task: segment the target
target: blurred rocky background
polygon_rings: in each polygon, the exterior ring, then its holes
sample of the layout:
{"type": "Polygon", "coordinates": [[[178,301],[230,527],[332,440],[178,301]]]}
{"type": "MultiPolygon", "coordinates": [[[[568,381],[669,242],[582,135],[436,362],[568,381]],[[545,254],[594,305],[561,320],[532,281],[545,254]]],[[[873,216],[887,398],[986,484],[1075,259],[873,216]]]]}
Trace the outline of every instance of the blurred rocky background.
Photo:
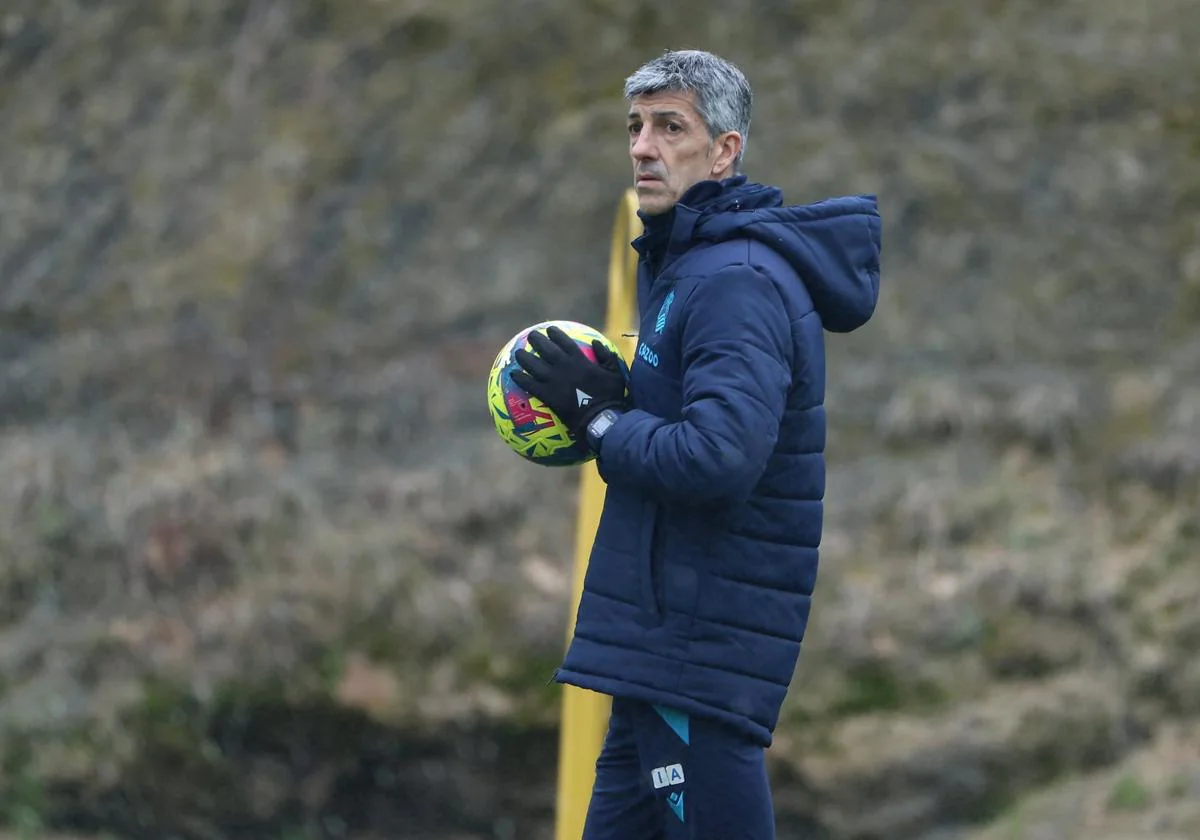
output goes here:
{"type": "Polygon", "coordinates": [[[469,840],[544,840],[552,831],[558,689],[545,684],[564,644],[577,472],[536,469],[503,448],[486,415],[483,381],[494,351],[521,326],[550,317],[602,323],[612,214],[629,181],[620,90],[625,74],[666,47],[707,47],[743,65],[757,91],[747,170],[798,203],[851,192],[877,192],[885,219],[883,300],[867,329],[830,339],[830,483],[823,571],[809,639],[772,756],[783,840],[1100,840],[1200,838],[1200,4],[1190,0],[736,0],[650,4],[623,0],[3,0],[0,9],[0,816],[7,838],[469,840]]]}

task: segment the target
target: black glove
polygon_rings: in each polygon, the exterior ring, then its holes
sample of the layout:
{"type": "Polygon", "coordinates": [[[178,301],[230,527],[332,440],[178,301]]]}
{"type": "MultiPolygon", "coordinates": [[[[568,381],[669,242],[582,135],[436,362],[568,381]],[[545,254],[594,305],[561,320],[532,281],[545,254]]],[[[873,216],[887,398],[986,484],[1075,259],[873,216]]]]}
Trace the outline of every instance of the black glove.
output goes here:
{"type": "Polygon", "coordinates": [[[543,401],[566,426],[576,440],[584,439],[588,423],[605,408],[625,409],[629,407],[625,371],[620,359],[598,340],[591,342],[597,362],[590,361],[574,340],[556,326],[550,326],[544,335],[537,331],[529,333],[528,340],[538,355],[521,348],[513,356],[523,370],[512,373],[512,380],[529,394],[543,401]]]}

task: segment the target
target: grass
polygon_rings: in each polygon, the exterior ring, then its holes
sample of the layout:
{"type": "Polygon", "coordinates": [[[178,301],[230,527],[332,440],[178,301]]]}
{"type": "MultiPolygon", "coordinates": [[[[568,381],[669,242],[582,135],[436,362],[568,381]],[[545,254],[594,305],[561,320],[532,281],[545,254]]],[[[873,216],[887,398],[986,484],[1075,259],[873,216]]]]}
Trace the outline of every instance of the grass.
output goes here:
{"type": "Polygon", "coordinates": [[[1153,792],[1140,778],[1130,772],[1119,777],[1113,785],[1108,798],[1108,806],[1111,810],[1133,812],[1143,811],[1151,807],[1154,801],[1153,792]]]}
{"type": "Polygon", "coordinates": [[[932,681],[921,679],[903,680],[887,666],[881,663],[866,662],[848,667],[845,674],[846,686],[843,694],[832,702],[827,713],[837,717],[842,717],[877,712],[904,710],[928,711],[937,709],[946,703],[948,696],[944,688],[932,681]]]}
{"type": "Polygon", "coordinates": [[[0,766],[0,825],[9,825],[22,838],[33,837],[43,829],[43,817],[47,810],[48,803],[43,781],[38,778],[31,764],[33,756],[33,744],[26,738],[9,738],[3,743],[4,751],[0,766]]]}

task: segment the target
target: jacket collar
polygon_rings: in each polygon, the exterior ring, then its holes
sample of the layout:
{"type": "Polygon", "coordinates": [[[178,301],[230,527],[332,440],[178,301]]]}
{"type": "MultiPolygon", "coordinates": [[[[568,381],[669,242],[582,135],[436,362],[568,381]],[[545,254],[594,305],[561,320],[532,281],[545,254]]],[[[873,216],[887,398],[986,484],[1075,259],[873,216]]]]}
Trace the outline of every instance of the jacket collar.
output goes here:
{"type": "Polygon", "coordinates": [[[642,258],[648,261],[656,275],[672,260],[693,244],[697,222],[707,212],[740,209],[738,189],[746,183],[746,176],[739,174],[723,180],[707,180],[699,182],[688,189],[671,209],[661,214],[650,215],[638,210],[638,216],[643,221],[644,233],[630,243],[642,258]]]}

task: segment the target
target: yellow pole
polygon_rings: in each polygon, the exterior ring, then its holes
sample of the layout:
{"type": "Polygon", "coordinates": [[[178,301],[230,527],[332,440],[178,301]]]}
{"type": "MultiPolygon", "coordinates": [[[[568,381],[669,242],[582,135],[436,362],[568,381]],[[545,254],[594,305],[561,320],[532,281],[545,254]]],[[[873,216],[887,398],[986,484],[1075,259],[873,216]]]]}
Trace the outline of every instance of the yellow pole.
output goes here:
{"type": "MultiPolygon", "coordinates": [[[[600,751],[607,726],[610,704],[608,696],[563,685],[561,717],[555,840],[577,840],[581,837],[595,775],[595,763],[600,751]]],[[[629,335],[637,331],[636,252],[628,245],[641,231],[641,223],[636,214],[638,205],[635,191],[628,188],[619,204],[612,236],[609,267],[606,333],[619,347],[627,362],[632,363],[637,339],[629,335]]],[[[594,464],[589,462],[582,469],[576,538],[571,608],[568,623],[568,641],[572,633],[589,556],[603,506],[605,486],[594,464]]]]}

